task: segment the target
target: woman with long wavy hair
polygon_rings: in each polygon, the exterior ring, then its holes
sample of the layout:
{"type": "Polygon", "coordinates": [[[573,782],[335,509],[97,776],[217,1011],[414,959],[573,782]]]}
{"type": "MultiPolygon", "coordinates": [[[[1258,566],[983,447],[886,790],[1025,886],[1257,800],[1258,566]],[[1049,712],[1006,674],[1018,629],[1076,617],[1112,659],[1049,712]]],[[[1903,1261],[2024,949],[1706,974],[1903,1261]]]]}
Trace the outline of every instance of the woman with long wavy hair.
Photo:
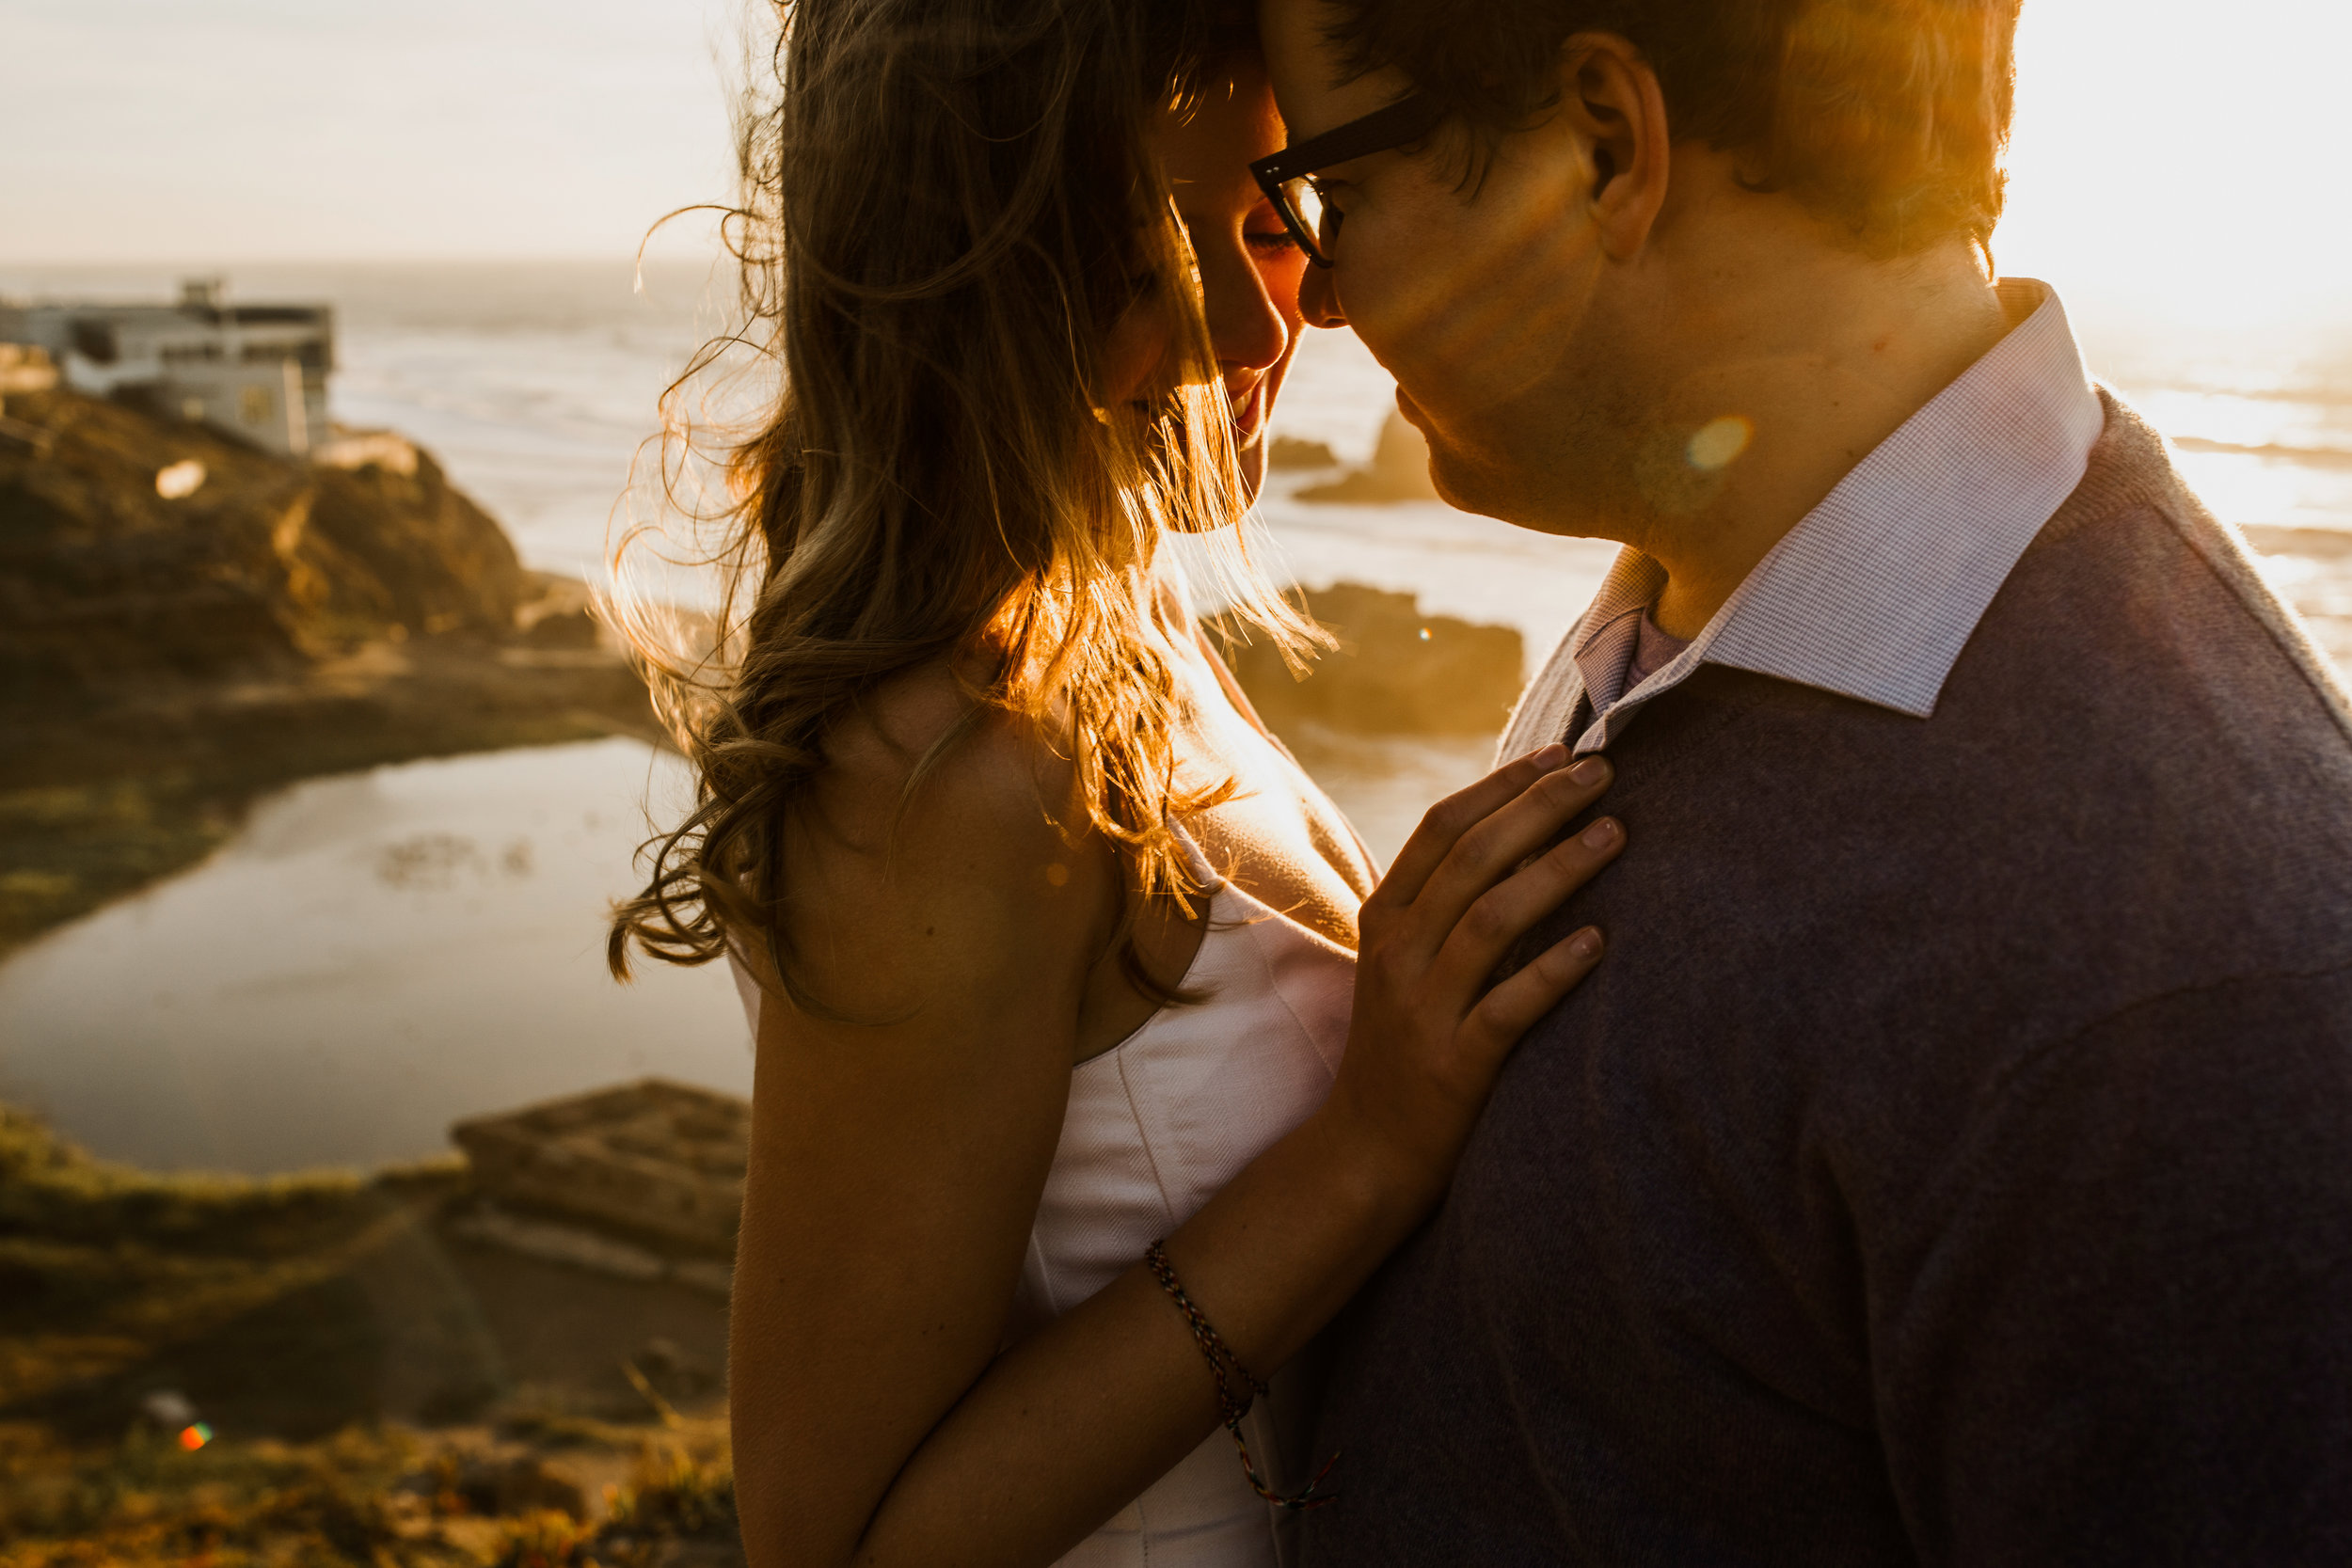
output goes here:
{"type": "MultiPolygon", "coordinates": [[[[772,420],[737,453],[731,561],[739,591],[716,671],[656,666],[700,782],[697,809],[655,846],[651,884],[616,915],[612,956],[734,963],[758,986],[752,1151],[733,1302],[731,1389],[739,1518],[754,1564],[1275,1563],[1290,1513],[1344,1492],[1344,1474],[1304,1466],[1296,1427],[1312,1410],[1301,1350],[1433,1205],[1512,1042],[1598,961],[1597,933],[1581,931],[1487,987],[1515,941],[1617,851],[1613,823],[1552,845],[1607,777],[1549,747],[1437,805],[1381,880],[1344,820],[1259,724],[1194,624],[1165,561],[1169,534],[1236,530],[1296,331],[1300,258],[1245,166],[1283,140],[1244,13],[1153,0],[799,0],[784,11],[776,89],[748,138],[750,279],[782,378],[772,420]]],[[[1234,611],[1293,648],[1317,635],[1229,548],[1234,611]]]]}

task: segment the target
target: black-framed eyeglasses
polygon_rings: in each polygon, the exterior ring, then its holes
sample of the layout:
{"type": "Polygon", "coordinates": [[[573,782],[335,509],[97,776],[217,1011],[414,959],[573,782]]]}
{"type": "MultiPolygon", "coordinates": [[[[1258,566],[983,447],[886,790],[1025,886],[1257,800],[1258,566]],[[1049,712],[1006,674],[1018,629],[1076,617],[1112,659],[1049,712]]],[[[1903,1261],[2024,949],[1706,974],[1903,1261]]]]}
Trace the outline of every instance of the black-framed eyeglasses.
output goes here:
{"type": "Polygon", "coordinates": [[[1444,111],[1429,95],[1418,93],[1250,164],[1252,175],[1311,261],[1318,267],[1332,267],[1331,248],[1343,214],[1325,198],[1313,177],[1317,170],[1425,138],[1444,119],[1444,111]]]}

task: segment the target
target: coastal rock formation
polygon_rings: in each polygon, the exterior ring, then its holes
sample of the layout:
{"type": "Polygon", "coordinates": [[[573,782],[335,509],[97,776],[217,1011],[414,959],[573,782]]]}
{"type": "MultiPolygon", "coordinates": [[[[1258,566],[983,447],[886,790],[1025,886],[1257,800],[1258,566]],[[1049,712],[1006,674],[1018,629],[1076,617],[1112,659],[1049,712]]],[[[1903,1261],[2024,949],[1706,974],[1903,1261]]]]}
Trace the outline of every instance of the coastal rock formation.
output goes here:
{"type": "Polygon", "coordinates": [[[297,779],[429,756],[628,735],[661,739],[642,680],[589,612],[585,583],[526,572],[498,524],[449,483],[433,458],[395,434],[339,432],[304,461],[265,452],[205,427],[60,389],[24,390],[18,377],[0,428],[0,952],[199,859],[226,839],[254,798],[297,779]]]}
{"type": "Polygon", "coordinates": [[[1295,499],[1314,503],[1381,503],[1439,499],[1428,474],[1428,449],[1424,436],[1399,413],[1391,412],[1384,421],[1371,465],[1367,467],[1350,470],[1333,483],[1303,488],[1295,499]]]}
{"type": "Polygon", "coordinates": [[[1278,435],[1272,437],[1268,447],[1267,467],[1277,470],[1304,470],[1327,469],[1338,466],[1338,460],[1327,442],[1278,435]]]}
{"type": "Polygon", "coordinates": [[[1210,623],[1227,635],[1226,657],[1248,697],[1269,727],[1288,736],[1302,721],[1333,729],[1373,734],[1491,734],[1499,732],[1522,684],[1524,653],[1517,629],[1422,614],[1414,595],[1342,582],[1305,594],[1308,612],[1336,637],[1340,647],[1317,659],[1305,678],[1295,677],[1279,653],[1263,639],[1241,641],[1231,624],[1210,623]]]}
{"type": "Polygon", "coordinates": [[[720,1258],[732,1254],[748,1158],[750,1107],[737,1097],[658,1079],[648,1079],[516,1111],[461,1121],[452,1129],[452,1139],[467,1153],[479,1192],[499,1203],[644,1239],[660,1249],[682,1248],[720,1258]]]}
{"type": "MultiPolygon", "coordinates": [[[[687,1277],[628,1277],[475,1243],[459,1222],[482,1208],[471,1172],[455,1157],[375,1171],[320,1171],[270,1177],[146,1172],[95,1159],[19,1108],[0,1106],[0,1427],[10,1438],[0,1491],[0,1561],[22,1563],[23,1482],[40,1438],[87,1453],[124,1451],[151,1471],[154,1439],[208,1421],[227,1446],[262,1437],[301,1443],[391,1421],[410,1430],[464,1422],[476,1441],[433,1489],[465,1494],[469,1513],[574,1506],[562,1489],[513,1469],[516,1439],[540,1435],[552,1454],[612,1442],[625,1454],[643,1437],[723,1424],[725,1319],[711,1298],[724,1287],[687,1277]],[[505,1435],[487,1452],[485,1424],[505,1435]]],[[[76,1554],[33,1560],[181,1565],[189,1554],[165,1552],[141,1513],[144,1546],[123,1554],[88,1544],[87,1517],[64,1514],[76,1554]]],[[[426,1556],[358,1557],[358,1561],[486,1561],[444,1547],[426,1556]]],[[[218,1519],[217,1468],[193,1473],[218,1519]]],[[[267,1560],[344,1562],[342,1555],[297,1552],[267,1560]]],[[[593,1498],[606,1478],[576,1475],[593,1498]]]]}
{"type": "Polygon", "coordinates": [[[453,632],[506,633],[529,581],[498,524],[449,483],[430,457],[395,436],[330,443],[310,464],[267,453],[208,429],[59,389],[8,398],[10,420],[41,437],[0,440],[0,693],[21,699],[161,675],[281,673],[370,641],[453,632]]]}

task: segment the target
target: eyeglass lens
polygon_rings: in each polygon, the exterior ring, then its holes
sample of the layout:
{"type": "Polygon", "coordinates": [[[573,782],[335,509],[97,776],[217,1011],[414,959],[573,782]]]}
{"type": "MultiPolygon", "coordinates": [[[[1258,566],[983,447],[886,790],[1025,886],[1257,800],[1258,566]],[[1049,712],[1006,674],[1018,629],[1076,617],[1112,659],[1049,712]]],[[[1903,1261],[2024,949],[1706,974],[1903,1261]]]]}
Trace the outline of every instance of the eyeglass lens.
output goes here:
{"type": "Polygon", "coordinates": [[[1327,264],[1340,216],[1338,210],[1326,202],[1311,177],[1301,176],[1283,182],[1281,189],[1295,229],[1300,237],[1309,241],[1308,249],[1316,259],[1327,264]]]}

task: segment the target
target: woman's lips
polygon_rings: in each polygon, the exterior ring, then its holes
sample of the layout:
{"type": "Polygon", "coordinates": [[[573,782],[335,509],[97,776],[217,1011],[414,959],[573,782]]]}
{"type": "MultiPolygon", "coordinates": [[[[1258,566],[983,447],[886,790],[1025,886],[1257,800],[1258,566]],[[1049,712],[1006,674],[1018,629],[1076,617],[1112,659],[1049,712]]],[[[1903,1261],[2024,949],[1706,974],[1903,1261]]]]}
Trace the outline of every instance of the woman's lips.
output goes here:
{"type": "Polygon", "coordinates": [[[1247,395],[1236,407],[1232,420],[1237,447],[1247,448],[1260,436],[1263,420],[1263,396],[1264,382],[1261,379],[1252,384],[1247,395]]]}

